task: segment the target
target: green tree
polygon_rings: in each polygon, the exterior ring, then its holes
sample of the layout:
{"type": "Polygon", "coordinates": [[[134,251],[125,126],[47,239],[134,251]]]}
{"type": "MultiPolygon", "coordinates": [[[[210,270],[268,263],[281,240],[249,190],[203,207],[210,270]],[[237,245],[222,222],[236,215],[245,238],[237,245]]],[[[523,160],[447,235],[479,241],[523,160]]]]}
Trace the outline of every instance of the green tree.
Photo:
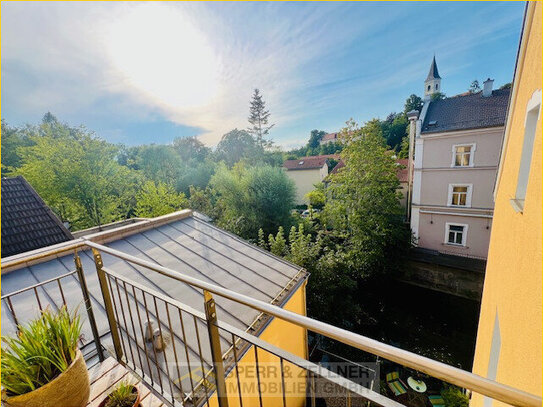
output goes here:
{"type": "Polygon", "coordinates": [[[501,90],[506,89],[510,89],[512,87],[512,83],[510,82],[508,83],[506,83],[501,86],[500,87],[499,89],[501,90]]]}
{"type": "Polygon", "coordinates": [[[319,183],[316,188],[305,195],[305,196],[309,201],[309,202],[312,207],[320,209],[325,205],[326,201],[326,195],[325,195],[323,183],[319,183]]]}
{"type": "Polygon", "coordinates": [[[265,148],[271,146],[271,142],[265,139],[269,134],[269,130],[275,125],[273,124],[269,125],[269,120],[270,114],[269,110],[266,110],[265,103],[260,93],[259,89],[255,89],[250,102],[250,113],[248,120],[251,125],[247,130],[250,134],[254,136],[258,146],[265,148]]]}
{"type": "Polygon", "coordinates": [[[21,164],[21,158],[18,149],[22,147],[27,147],[33,144],[33,142],[25,131],[8,125],[6,121],[2,118],[1,125],[1,148],[2,152],[1,157],[1,173],[2,177],[11,175],[21,164]]]}
{"type": "Polygon", "coordinates": [[[346,258],[353,270],[357,270],[360,278],[381,272],[392,271],[398,264],[398,259],[402,259],[410,243],[410,233],[403,223],[403,211],[400,204],[399,182],[397,176],[397,166],[393,157],[387,152],[379,122],[373,119],[360,129],[351,121],[344,132],[349,142],[341,154],[346,169],[330,176],[331,181],[328,192],[328,200],[323,214],[325,220],[337,238],[343,239],[346,258]]]}
{"type": "Polygon", "coordinates": [[[475,80],[472,81],[468,89],[469,93],[472,94],[479,92],[481,89],[479,82],[476,78],[475,80]]]}
{"type": "Polygon", "coordinates": [[[444,93],[440,92],[436,92],[431,95],[431,101],[435,101],[444,99],[447,96],[444,93]]]}
{"type": "Polygon", "coordinates": [[[173,140],[173,146],[175,150],[181,159],[185,163],[192,161],[202,162],[210,155],[211,150],[207,147],[196,137],[178,137],[173,140]]]}
{"type": "Polygon", "coordinates": [[[180,210],[188,207],[188,201],[183,193],[178,193],[169,185],[160,182],[156,183],[152,181],[146,181],[139,192],[136,197],[137,205],[136,203],[135,214],[139,217],[156,217],[180,210]]]}
{"type": "Polygon", "coordinates": [[[138,175],[127,168],[119,165],[115,158],[118,151],[117,147],[98,138],[82,128],[71,128],[61,123],[43,123],[31,138],[33,145],[20,149],[21,165],[16,174],[23,175],[42,197],[59,215],[64,220],[68,220],[75,229],[99,225],[123,218],[130,214],[133,194],[139,181],[138,175]]]}
{"type": "Polygon", "coordinates": [[[145,146],[141,146],[136,157],[136,168],[142,171],[145,177],[158,183],[165,183],[175,188],[177,187],[178,180],[183,171],[183,165],[181,159],[172,146],[166,145],[149,145],[145,146]]]}
{"type": "Polygon", "coordinates": [[[290,219],[290,212],[294,202],[295,188],[293,183],[286,175],[282,169],[264,165],[256,167],[248,167],[239,163],[230,170],[225,166],[220,166],[212,178],[210,184],[218,199],[218,203],[221,207],[221,212],[218,219],[220,225],[247,239],[256,239],[259,227],[263,228],[265,235],[276,232],[279,226],[289,225],[290,219]]]}
{"type": "Polygon", "coordinates": [[[322,138],[326,133],[325,131],[315,129],[311,131],[309,140],[307,145],[309,149],[316,149],[320,147],[320,142],[322,138]]]}
{"type": "Polygon", "coordinates": [[[264,150],[256,143],[254,138],[247,131],[243,130],[234,129],[223,136],[216,149],[216,154],[219,160],[225,161],[226,164],[230,167],[243,159],[247,160],[249,163],[253,163],[261,159],[264,150]]]}
{"type": "Polygon", "coordinates": [[[409,111],[416,110],[420,112],[422,109],[423,103],[422,98],[414,94],[411,94],[406,100],[404,106],[404,114],[407,114],[409,111]]]}

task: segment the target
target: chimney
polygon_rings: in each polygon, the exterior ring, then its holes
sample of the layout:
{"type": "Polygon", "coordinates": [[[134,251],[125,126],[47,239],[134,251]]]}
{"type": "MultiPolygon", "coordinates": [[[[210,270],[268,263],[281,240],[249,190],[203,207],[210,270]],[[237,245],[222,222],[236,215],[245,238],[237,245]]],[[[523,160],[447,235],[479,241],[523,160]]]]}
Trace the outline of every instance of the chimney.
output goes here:
{"type": "Polygon", "coordinates": [[[483,92],[482,96],[484,97],[488,97],[492,96],[492,92],[493,84],[494,80],[491,80],[489,77],[487,80],[483,82],[484,87],[483,88],[483,92]]]}

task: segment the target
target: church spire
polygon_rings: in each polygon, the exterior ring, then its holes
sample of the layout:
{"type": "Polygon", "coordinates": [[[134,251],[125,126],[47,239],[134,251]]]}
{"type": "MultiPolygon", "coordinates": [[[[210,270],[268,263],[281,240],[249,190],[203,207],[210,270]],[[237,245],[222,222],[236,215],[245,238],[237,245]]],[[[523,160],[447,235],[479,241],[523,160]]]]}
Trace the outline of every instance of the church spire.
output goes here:
{"type": "Polygon", "coordinates": [[[428,80],[437,79],[441,79],[441,76],[440,78],[439,74],[436,62],[435,55],[434,55],[433,59],[428,75],[426,79],[428,82],[428,80]]]}
{"type": "Polygon", "coordinates": [[[430,99],[432,94],[436,93],[441,91],[441,78],[438,71],[436,60],[434,55],[430,68],[428,75],[425,81],[424,95],[426,100],[430,99]]]}

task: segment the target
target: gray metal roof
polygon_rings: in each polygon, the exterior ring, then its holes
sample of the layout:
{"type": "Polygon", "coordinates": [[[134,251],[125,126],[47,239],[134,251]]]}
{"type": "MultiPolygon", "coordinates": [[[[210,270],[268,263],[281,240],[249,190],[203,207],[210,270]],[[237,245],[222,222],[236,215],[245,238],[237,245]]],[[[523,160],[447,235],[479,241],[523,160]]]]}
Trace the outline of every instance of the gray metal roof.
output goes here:
{"type": "Polygon", "coordinates": [[[2,227],[1,240],[2,258],[6,257],[73,239],[71,234],[25,179],[21,176],[6,178],[1,179],[1,223],[2,227]]]}
{"type": "MultiPolygon", "coordinates": [[[[213,283],[260,300],[282,306],[305,279],[307,274],[301,268],[272,255],[205,221],[195,214],[129,235],[124,235],[105,244],[109,247],[158,264],[207,282],[213,283]]],[[[183,303],[199,311],[204,312],[203,292],[198,289],[102,252],[104,266],[129,279],[183,303]]],[[[2,296],[61,275],[75,269],[73,258],[71,254],[14,270],[2,275],[2,296]]],[[[79,251],[100,335],[106,335],[109,329],[95,265],[90,250],[79,251]]],[[[257,318],[259,312],[224,298],[216,297],[218,319],[245,331],[257,318]]],[[[26,321],[38,315],[39,309],[34,291],[30,291],[12,297],[12,304],[19,321],[26,321]]],[[[76,274],[62,279],[62,286],[69,308],[80,306],[82,316],[86,317],[82,303],[81,291],[76,274]]],[[[37,289],[43,307],[49,305],[54,309],[62,305],[60,291],[55,281],[37,289]]],[[[193,321],[186,319],[187,341],[192,362],[198,361],[198,348],[193,321]]],[[[2,335],[11,334],[15,329],[14,319],[4,299],[2,306],[2,335]]],[[[205,360],[209,361],[209,341],[202,340],[202,350],[205,360]]],[[[90,326],[86,323],[83,328],[86,341],[92,341],[90,326]]],[[[229,336],[223,335],[223,351],[229,347],[229,336]]],[[[207,335],[205,324],[199,323],[200,335],[207,335]]],[[[179,319],[173,322],[175,332],[181,332],[179,319]]],[[[150,305],[151,318],[156,320],[153,305],[150,305]]],[[[172,339],[179,343],[182,339],[176,334],[172,339]]],[[[124,296],[121,300],[125,312],[124,296]]],[[[164,319],[163,310],[158,313],[164,319]]],[[[135,299],[129,294],[131,302],[135,299]]]]}
{"type": "Polygon", "coordinates": [[[483,97],[481,92],[475,94],[465,95],[447,98],[440,100],[431,101],[422,126],[422,133],[430,133],[463,130],[504,126],[506,118],[510,93],[510,89],[494,90],[491,97],[483,97]]]}

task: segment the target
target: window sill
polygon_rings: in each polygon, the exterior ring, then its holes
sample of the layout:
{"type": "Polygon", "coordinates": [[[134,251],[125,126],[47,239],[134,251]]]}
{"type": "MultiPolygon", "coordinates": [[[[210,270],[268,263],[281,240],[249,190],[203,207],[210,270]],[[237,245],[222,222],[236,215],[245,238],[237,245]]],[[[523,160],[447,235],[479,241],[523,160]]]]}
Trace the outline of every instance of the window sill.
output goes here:
{"type": "Polygon", "coordinates": [[[453,247],[461,249],[467,249],[470,247],[460,244],[446,243],[442,243],[443,246],[453,247]]]}
{"type": "Polygon", "coordinates": [[[515,211],[516,212],[522,214],[523,212],[525,200],[517,199],[510,199],[510,203],[513,208],[515,211]]]}

